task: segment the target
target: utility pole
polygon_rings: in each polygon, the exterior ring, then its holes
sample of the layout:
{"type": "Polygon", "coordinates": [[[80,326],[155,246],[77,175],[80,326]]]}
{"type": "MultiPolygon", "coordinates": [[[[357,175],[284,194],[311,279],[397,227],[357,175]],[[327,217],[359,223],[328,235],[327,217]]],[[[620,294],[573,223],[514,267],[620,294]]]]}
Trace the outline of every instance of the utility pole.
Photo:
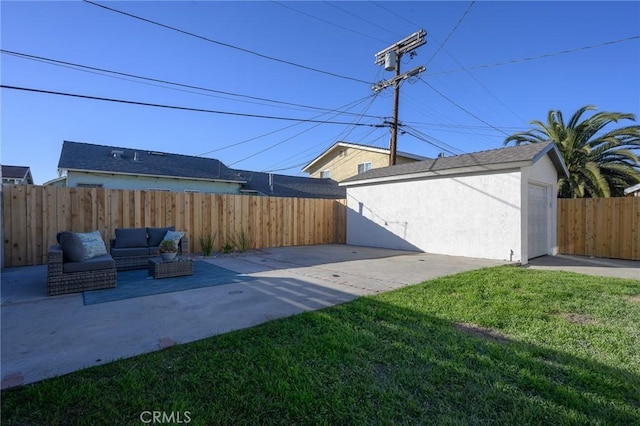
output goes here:
{"type": "Polygon", "coordinates": [[[403,74],[400,73],[401,56],[409,51],[412,58],[416,53],[412,51],[426,43],[426,31],[420,30],[375,54],[375,63],[378,65],[384,65],[386,71],[391,71],[395,70],[395,76],[391,79],[377,83],[371,87],[374,91],[378,92],[392,85],[394,86],[394,94],[393,117],[390,146],[390,152],[389,165],[395,165],[396,161],[398,126],[399,97],[400,89],[400,83],[404,80],[423,72],[426,68],[422,65],[403,74]]]}

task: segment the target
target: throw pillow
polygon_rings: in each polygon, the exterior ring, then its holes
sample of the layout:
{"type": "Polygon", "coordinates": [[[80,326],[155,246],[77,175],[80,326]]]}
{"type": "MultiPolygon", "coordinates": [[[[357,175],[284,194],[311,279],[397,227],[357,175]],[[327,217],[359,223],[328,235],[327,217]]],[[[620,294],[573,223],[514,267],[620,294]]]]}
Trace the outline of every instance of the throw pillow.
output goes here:
{"type": "Polygon", "coordinates": [[[62,250],[63,254],[63,261],[68,262],[78,262],[83,260],[85,253],[83,245],[76,233],[66,231],[58,234],[57,239],[62,250]]]}
{"type": "Polygon", "coordinates": [[[167,231],[174,231],[175,229],[172,225],[171,227],[159,228],[147,228],[148,240],[148,247],[158,247],[166,234],[167,231]]]}
{"type": "Polygon", "coordinates": [[[92,232],[86,233],[74,233],[81,243],[84,249],[84,255],[82,260],[84,260],[107,254],[106,246],[98,230],[92,232]]]}
{"type": "MultiPolygon", "coordinates": [[[[163,241],[170,240],[174,242],[175,247],[178,247],[178,245],[181,239],[185,234],[185,232],[167,231],[164,238],[163,237],[163,241]]],[[[159,244],[162,245],[162,242],[159,244]]]]}

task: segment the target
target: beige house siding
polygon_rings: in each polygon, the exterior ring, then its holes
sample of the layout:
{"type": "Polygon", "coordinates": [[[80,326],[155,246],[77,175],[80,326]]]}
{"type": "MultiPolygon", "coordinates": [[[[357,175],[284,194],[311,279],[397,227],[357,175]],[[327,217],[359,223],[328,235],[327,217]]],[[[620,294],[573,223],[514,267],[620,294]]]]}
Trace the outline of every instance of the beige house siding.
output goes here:
{"type": "MultiPolygon", "coordinates": [[[[323,171],[330,171],[330,178],[338,182],[358,174],[358,164],[371,163],[371,168],[387,167],[389,164],[389,156],[388,154],[350,147],[341,146],[331,152],[323,159],[308,169],[307,171],[312,178],[321,178],[323,171]]],[[[417,160],[397,155],[397,164],[402,164],[415,161],[417,160]]]]}

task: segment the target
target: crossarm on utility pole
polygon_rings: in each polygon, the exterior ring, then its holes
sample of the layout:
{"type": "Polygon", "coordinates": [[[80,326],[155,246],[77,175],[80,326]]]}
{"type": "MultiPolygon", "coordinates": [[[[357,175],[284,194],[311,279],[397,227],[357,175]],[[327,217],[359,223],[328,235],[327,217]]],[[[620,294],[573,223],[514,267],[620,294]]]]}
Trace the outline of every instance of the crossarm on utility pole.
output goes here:
{"type": "MultiPolygon", "coordinates": [[[[395,56],[395,77],[391,79],[374,84],[371,89],[378,92],[392,85],[394,86],[394,94],[393,117],[391,133],[389,164],[391,166],[396,164],[397,141],[398,129],[398,119],[400,84],[402,80],[406,79],[425,71],[425,67],[421,66],[400,75],[400,70],[401,58],[404,53],[411,52],[426,43],[426,31],[420,30],[381,51],[375,55],[377,65],[381,65],[386,64],[385,69],[390,72],[393,69],[388,65],[395,56]]],[[[415,55],[412,52],[411,56],[415,55]]]]}

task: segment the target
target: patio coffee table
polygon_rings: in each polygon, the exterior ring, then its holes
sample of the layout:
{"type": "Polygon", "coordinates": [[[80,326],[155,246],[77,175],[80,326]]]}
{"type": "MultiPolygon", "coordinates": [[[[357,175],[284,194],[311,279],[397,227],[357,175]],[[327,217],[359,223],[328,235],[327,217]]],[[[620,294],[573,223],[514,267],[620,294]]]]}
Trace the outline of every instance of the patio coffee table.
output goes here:
{"type": "Polygon", "coordinates": [[[187,258],[177,258],[171,261],[163,261],[162,258],[150,258],[148,262],[148,268],[149,274],[155,279],[167,278],[172,277],[192,275],[193,273],[193,267],[192,260],[187,258]]]}

